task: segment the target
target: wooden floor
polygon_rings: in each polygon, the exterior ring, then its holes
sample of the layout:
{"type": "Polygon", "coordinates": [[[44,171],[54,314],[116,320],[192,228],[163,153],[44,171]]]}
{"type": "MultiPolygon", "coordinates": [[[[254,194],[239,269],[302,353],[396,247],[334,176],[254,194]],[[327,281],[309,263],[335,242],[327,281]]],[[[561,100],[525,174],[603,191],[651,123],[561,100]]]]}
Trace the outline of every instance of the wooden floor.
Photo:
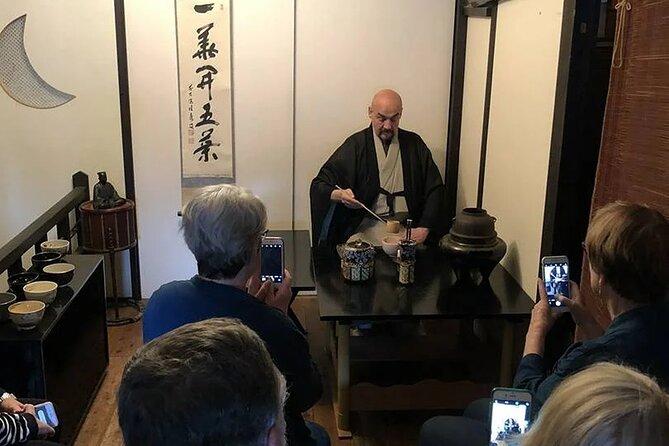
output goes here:
{"type": "MultiPolygon", "coordinates": [[[[141,322],[121,327],[109,327],[109,335],[110,363],[107,374],[75,443],[76,446],[119,445],[123,444],[116,411],[116,393],[124,366],[130,357],[142,343],[141,322]]],[[[338,440],[336,433],[329,385],[325,385],[326,391],[321,401],[308,412],[305,416],[325,427],[330,434],[333,446],[339,445],[362,446],[382,445],[387,446],[410,446],[418,444],[418,434],[421,424],[433,414],[418,412],[364,412],[352,414],[352,425],[354,438],[346,440],[338,440]]],[[[309,333],[308,337],[312,355],[320,368],[326,384],[330,382],[331,370],[325,349],[327,341],[327,325],[319,320],[317,301],[313,296],[300,296],[292,306],[309,333]]]]}

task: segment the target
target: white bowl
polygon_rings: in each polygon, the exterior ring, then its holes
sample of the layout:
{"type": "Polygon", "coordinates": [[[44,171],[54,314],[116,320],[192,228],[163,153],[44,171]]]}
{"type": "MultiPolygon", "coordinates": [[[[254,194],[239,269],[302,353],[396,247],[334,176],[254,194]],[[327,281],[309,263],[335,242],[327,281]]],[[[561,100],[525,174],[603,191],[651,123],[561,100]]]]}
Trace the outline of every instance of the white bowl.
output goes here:
{"type": "Polygon", "coordinates": [[[389,236],[382,239],[382,247],[384,252],[391,257],[396,257],[397,255],[399,241],[401,237],[395,236],[389,236]]]}
{"type": "Polygon", "coordinates": [[[8,308],[9,315],[12,321],[19,330],[30,330],[36,327],[43,318],[46,306],[44,302],[31,300],[27,300],[13,304],[8,308]]]}
{"type": "Polygon", "coordinates": [[[23,288],[24,293],[27,300],[35,300],[40,301],[48,305],[54,301],[57,293],[58,284],[51,281],[36,281],[26,284],[23,288]]]}
{"type": "Polygon", "coordinates": [[[60,239],[56,240],[50,240],[42,242],[40,245],[42,252],[57,252],[62,254],[66,254],[69,252],[70,244],[69,240],[63,240],[60,239]]]}

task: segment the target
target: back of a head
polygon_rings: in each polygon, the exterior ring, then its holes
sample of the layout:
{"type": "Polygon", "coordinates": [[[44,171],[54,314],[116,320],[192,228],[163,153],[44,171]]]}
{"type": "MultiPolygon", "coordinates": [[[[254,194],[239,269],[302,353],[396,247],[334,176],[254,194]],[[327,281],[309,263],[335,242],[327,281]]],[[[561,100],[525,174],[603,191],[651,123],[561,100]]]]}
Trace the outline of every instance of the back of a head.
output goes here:
{"type": "Polygon", "coordinates": [[[284,423],[282,413],[285,394],[285,381],[273,364],[271,358],[259,336],[235,319],[210,319],[180,327],[146,344],[127,364],[118,393],[118,416],[126,446],[144,446],[173,444],[188,445],[201,445],[255,446],[262,444],[272,426],[284,423]]]}
{"type": "Polygon", "coordinates": [[[227,279],[235,277],[250,259],[260,243],[260,236],[267,226],[266,207],[259,198],[249,191],[237,185],[226,184],[204,187],[188,202],[183,211],[181,226],[186,244],[197,259],[199,274],[212,279],[227,279]]]}
{"type": "Polygon", "coordinates": [[[595,212],[586,237],[586,247],[590,264],[594,271],[603,276],[605,280],[621,297],[640,303],[649,303],[666,299],[669,288],[669,220],[656,210],[644,205],[620,202],[606,204],[595,212]]]}
{"type": "Polygon", "coordinates": [[[633,369],[610,363],[599,363],[566,379],[553,393],[544,405],[535,423],[521,442],[521,446],[669,446],[669,397],[653,379],[633,369]]]}

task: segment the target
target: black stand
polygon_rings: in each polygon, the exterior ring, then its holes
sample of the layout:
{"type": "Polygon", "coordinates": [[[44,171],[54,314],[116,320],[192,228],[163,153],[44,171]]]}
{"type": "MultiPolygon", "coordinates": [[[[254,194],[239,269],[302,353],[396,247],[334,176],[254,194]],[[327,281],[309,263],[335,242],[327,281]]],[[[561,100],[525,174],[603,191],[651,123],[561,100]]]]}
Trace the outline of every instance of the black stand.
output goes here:
{"type": "Polygon", "coordinates": [[[114,318],[107,318],[107,326],[120,326],[134,323],[142,319],[143,313],[143,307],[134,299],[124,299],[122,304],[120,301],[117,288],[116,273],[116,253],[134,247],[136,243],[120,249],[109,249],[107,253],[110,259],[110,267],[112,284],[113,304],[111,307],[108,299],[107,304],[107,308],[114,308],[114,318]],[[121,318],[119,309],[120,310],[121,306],[134,308],[137,312],[134,316],[121,318]]]}

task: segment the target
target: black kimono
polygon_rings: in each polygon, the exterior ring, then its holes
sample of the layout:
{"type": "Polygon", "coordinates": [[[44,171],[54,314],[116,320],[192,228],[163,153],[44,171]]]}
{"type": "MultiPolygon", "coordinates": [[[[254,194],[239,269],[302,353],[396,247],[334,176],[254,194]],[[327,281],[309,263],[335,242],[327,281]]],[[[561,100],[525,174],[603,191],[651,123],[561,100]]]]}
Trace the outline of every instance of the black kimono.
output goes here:
{"type": "MultiPolygon", "coordinates": [[[[330,196],[336,185],[346,189],[352,189],[357,200],[371,208],[376,200],[380,192],[379,170],[371,124],[367,129],[358,132],[348,137],[323,166],[311,183],[310,192],[313,245],[334,245],[345,242],[356,231],[366,214],[363,209],[350,209],[341,204],[332,202],[330,196]]],[[[399,128],[398,137],[403,174],[405,199],[414,227],[425,227],[430,229],[428,240],[434,242],[444,233],[446,228],[445,191],[442,179],[430,151],[419,135],[399,128]]]]}

